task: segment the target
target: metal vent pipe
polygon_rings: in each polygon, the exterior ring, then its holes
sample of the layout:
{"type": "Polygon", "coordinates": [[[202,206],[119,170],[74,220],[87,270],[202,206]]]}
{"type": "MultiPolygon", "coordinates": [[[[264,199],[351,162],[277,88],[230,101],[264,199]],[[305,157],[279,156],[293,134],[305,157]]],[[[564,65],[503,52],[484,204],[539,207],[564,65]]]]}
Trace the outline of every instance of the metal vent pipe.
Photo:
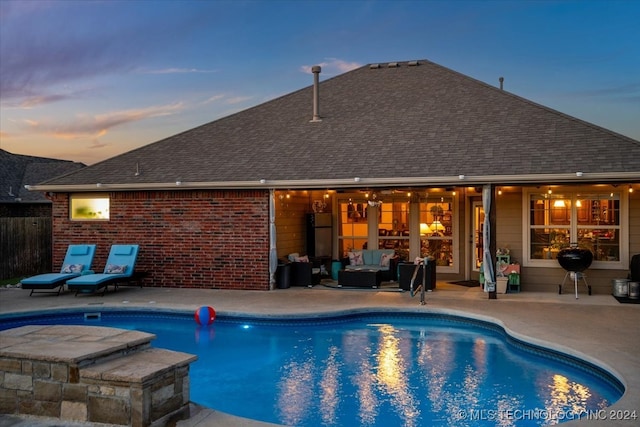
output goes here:
{"type": "Polygon", "coordinates": [[[314,75],[313,92],[313,117],[311,122],[317,122],[322,121],[320,117],[319,110],[319,75],[321,71],[321,67],[318,65],[314,65],[316,66],[312,66],[311,70],[314,75]]]}

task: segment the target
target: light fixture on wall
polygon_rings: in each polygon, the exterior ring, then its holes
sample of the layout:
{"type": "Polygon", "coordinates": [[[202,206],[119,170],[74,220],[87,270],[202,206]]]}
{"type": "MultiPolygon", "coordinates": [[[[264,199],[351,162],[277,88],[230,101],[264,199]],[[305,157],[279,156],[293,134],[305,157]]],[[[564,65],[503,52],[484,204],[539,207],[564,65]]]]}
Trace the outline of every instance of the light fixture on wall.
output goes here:
{"type": "Polygon", "coordinates": [[[581,206],[582,208],[582,204],[581,200],[578,199],[576,202],[576,207],[580,208],[581,206]]]}
{"type": "Polygon", "coordinates": [[[502,195],[502,189],[500,188],[498,188],[498,195],[502,195]]]}
{"type": "Polygon", "coordinates": [[[565,208],[566,206],[564,200],[560,199],[556,199],[558,200],[555,200],[553,206],[556,208],[565,208]]]}
{"type": "Polygon", "coordinates": [[[377,197],[376,193],[373,193],[371,196],[371,200],[368,200],[368,204],[373,207],[377,207],[381,205],[382,203],[382,201],[377,199],[377,197]]]}
{"type": "Polygon", "coordinates": [[[629,185],[628,190],[629,193],[633,193],[634,190],[633,189],[632,185],[629,185]]]}

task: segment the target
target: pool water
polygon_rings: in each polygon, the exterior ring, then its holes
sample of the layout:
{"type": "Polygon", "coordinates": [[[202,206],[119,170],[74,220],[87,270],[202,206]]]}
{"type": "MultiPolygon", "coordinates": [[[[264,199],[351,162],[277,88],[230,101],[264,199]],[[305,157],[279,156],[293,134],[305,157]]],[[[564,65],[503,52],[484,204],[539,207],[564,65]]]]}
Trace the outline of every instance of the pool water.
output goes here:
{"type": "Polygon", "coordinates": [[[331,317],[263,319],[218,316],[212,326],[198,326],[190,314],[119,311],[103,311],[97,320],[85,320],[83,313],[37,316],[11,321],[0,319],[0,328],[4,329],[22,324],[84,324],[140,330],[156,334],[153,346],[199,355],[190,367],[191,401],[231,414],[274,423],[305,427],[328,426],[539,426],[569,421],[609,406],[621,397],[624,388],[613,376],[590,364],[562,354],[523,343],[507,336],[502,329],[492,324],[453,316],[389,313],[359,314],[331,317]]]}

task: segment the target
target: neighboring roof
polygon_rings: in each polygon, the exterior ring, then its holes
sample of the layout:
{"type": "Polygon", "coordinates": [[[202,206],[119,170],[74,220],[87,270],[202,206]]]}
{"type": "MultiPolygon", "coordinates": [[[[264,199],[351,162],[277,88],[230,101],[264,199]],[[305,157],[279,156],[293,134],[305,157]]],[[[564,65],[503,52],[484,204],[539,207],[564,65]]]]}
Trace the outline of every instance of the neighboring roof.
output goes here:
{"type": "Polygon", "coordinates": [[[535,103],[428,61],[417,61],[417,66],[406,62],[365,66],[322,82],[319,86],[319,110],[322,122],[311,122],[313,111],[313,85],[265,103],[126,153],[45,183],[50,188],[95,188],[98,183],[115,189],[162,188],[178,184],[197,187],[314,187],[360,185],[495,182],[547,182],[553,177],[561,181],[577,180],[576,172],[582,172],[580,179],[640,180],[640,142],[535,103]]]}
{"type": "Polygon", "coordinates": [[[41,182],[79,169],[86,166],[84,164],[75,162],[55,159],[22,155],[13,154],[1,149],[0,150],[0,203],[15,202],[39,202],[47,200],[43,194],[36,192],[28,191],[24,185],[33,185],[41,182]]]}

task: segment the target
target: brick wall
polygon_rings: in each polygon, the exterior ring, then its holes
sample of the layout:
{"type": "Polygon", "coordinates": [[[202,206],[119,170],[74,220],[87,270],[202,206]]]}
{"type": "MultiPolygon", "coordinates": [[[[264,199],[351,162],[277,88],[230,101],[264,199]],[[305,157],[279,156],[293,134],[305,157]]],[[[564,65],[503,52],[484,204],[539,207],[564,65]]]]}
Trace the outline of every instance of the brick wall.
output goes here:
{"type": "Polygon", "coordinates": [[[100,273],[104,268],[111,244],[140,244],[136,270],[149,272],[150,276],[145,279],[145,286],[269,290],[269,192],[257,190],[220,191],[206,190],[200,191],[184,190],[177,191],[110,192],[110,219],[106,221],[70,221],[69,216],[69,194],[55,194],[53,206],[53,239],[54,265],[61,265],[68,245],[72,243],[96,243],[97,247],[93,270],[100,273]]]}

